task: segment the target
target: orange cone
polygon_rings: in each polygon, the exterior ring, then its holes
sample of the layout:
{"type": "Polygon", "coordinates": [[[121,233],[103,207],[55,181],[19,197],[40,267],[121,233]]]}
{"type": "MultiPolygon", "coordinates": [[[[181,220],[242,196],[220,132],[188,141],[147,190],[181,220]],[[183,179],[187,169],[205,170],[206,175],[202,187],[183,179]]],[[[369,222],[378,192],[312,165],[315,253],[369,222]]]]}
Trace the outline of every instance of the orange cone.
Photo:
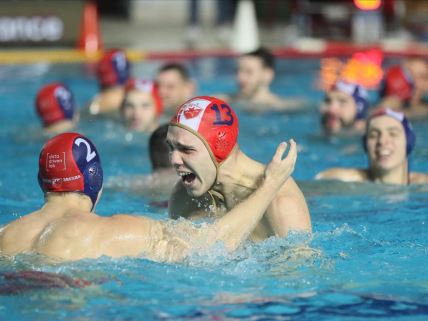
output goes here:
{"type": "Polygon", "coordinates": [[[83,11],[81,23],[80,38],[78,44],[78,49],[84,51],[86,54],[91,55],[97,54],[98,50],[102,50],[102,44],[100,32],[99,27],[99,23],[96,3],[90,0],[86,0],[83,11]]]}

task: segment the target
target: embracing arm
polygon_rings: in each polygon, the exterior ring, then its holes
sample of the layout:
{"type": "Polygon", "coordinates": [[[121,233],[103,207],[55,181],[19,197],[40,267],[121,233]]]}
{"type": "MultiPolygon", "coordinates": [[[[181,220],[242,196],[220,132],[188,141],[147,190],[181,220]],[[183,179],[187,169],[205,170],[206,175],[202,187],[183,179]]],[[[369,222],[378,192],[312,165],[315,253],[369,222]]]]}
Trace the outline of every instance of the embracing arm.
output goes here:
{"type": "Polygon", "coordinates": [[[289,179],[284,186],[279,194],[271,203],[265,216],[271,225],[276,236],[283,237],[291,230],[311,232],[311,221],[309,211],[303,194],[293,179],[289,179]]]}
{"type": "Polygon", "coordinates": [[[259,187],[245,200],[238,204],[224,216],[217,220],[213,224],[206,227],[202,231],[207,237],[206,241],[208,246],[218,241],[223,241],[228,250],[232,251],[238,247],[242,241],[248,237],[260,220],[268,207],[283,185],[288,179],[293,171],[297,156],[296,144],[292,139],[290,142],[290,149],[286,158],[282,159],[282,156],[286,149],[287,143],[280,143],[273,158],[266,168],[264,180],[259,187]]]}

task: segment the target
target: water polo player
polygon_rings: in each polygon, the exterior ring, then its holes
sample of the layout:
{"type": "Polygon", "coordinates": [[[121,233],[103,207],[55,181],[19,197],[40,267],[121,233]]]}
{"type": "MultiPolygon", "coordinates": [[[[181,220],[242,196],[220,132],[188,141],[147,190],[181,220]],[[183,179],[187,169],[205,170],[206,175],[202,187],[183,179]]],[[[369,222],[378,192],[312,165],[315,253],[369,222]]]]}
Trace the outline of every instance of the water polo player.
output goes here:
{"type": "Polygon", "coordinates": [[[72,93],[64,84],[56,82],[45,85],[41,88],[38,93],[35,100],[35,105],[37,113],[43,124],[44,132],[48,134],[56,134],[70,130],[75,126],[78,120],[78,113],[72,93]]]}
{"type": "Polygon", "coordinates": [[[130,76],[130,67],[131,65],[124,50],[119,49],[109,49],[100,60],[97,66],[97,77],[100,88],[100,92],[89,105],[89,113],[93,115],[104,114],[115,114],[120,109],[124,96],[124,87],[130,76]]]}
{"type": "Polygon", "coordinates": [[[125,86],[125,95],[121,109],[121,114],[127,128],[133,130],[140,132],[151,133],[159,126],[159,118],[162,114],[163,110],[163,106],[159,94],[157,85],[153,81],[141,79],[129,79],[125,86]]]}
{"type": "Polygon", "coordinates": [[[404,59],[402,64],[390,66],[385,72],[384,78],[380,87],[379,93],[382,100],[380,104],[384,106],[389,106],[396,110],[402,111],[408,118],[418,118],[428,116],[428,104],[425,97],[428,92],[428,63],[425,57],[414,56],[404,59]]]}
{"type": "Polygon", "coordinates": [[[428,175],[421,173],[410,172],[409,157],[414,148],[416,139],[412,126],[403,113],[392,110],[388,108],[381,108],[371,115],[368,121],[366,133],[363,138],[363,143],[369,159],[369,166],[367,169],[349,168],[332,168],[318,174],[316,178],[323,179],[336,179],[351,182],[358,182],[369,181],[380,183],[400,185],[428,183],[428,175]]]}
{"type": "MultiPolygon", "coordinates": [[[[193,98],[182,105],[171,121],[167,136],[167,142],[170,148],[170,160],[181,180],[177,184],[170,199],[169,215],[173,218],[183,217],[192,218],[211,215],[218,216],[231,209],[253,192],[257,187],[265,169],[264,165],[250,158],[241,151],[237,143],[238,133],[238,119],[233,109],[224,101],[213,97],[202,96],[193,98]]],[[[252,234],[253,239],[261,240],[274,235],[285,236],[289,230],[298,230],[311,231],[311,226],[309,212],[303,195],[294,181],[290,176],[269,207],[262,221],[252,234]]]]}
{"type": "Polygon", "coordinates": [[[177,261],[194,252],[207,251],[216,241],[223,241],[226,249],[233,250],[244,240],[257,224],[274,197],[292,173],[297,155],[296,145],[292,141],[287,157],[281,159],[286,149],[286,144],[280,144],[271,162],[267,167],[256,191],[223,217],[208,225],[198,228],[185,221],[175,224],[154,220],[147,217],[121,214],[108,217],[96,215],[93,211],[101,194],[103,179],[103,173],[99,154],[92,142],[88,138],[76,133],[65,133],[50,139],[40,152],[38,180],[45,195],[45,203],[41,209],[23,216],[0,228],[0,255],[15,255],[21,253],[38,253],[57,260],[76,260],[86,258],[134,256],[139,256],[158,261],[177,261]]]}
{"type": "Polygon", "coordinates": [[[326,134],[337,134],[346,130],[355,133],[363,133],[365,129],[365,125],[368,108],[368,93],[363,87],[357,84],[342,81],[338,81],[332,89],[327,93],[324,101],[320,108],[321,118],[321,123],[326,134]]]}

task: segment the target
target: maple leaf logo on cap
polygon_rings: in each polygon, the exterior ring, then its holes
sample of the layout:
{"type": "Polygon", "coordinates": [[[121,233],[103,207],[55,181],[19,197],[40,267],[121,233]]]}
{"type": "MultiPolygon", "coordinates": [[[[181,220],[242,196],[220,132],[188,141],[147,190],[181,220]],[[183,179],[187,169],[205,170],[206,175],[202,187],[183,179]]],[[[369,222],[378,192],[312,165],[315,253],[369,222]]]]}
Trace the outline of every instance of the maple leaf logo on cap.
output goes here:
{"type": "Polygon", "coordinates": [[[190,119],[195,117],[199,115],[199,113],[203,110],[199,107],[194,105],[189,105],[191,106],[186,106],[186,107],[183,112],[184,115],[186,119],[190,119]]]}

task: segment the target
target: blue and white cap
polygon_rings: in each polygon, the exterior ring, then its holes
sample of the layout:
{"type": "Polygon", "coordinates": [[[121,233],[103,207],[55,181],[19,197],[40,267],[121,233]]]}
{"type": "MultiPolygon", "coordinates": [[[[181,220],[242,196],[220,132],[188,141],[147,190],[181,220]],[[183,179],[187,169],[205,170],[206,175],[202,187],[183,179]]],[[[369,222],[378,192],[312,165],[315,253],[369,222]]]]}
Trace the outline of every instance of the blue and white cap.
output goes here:
{"type": "Polygon", "coordinates": [[[335,84],[334,89],[343,92],[351,96],[354,100],[356,104],[357,110],[356,119],[366,119],[369,106],[368,101],[368,94],[367,90],[360,85],[354,83],[350,83],[340,80],[335,84]]]}

